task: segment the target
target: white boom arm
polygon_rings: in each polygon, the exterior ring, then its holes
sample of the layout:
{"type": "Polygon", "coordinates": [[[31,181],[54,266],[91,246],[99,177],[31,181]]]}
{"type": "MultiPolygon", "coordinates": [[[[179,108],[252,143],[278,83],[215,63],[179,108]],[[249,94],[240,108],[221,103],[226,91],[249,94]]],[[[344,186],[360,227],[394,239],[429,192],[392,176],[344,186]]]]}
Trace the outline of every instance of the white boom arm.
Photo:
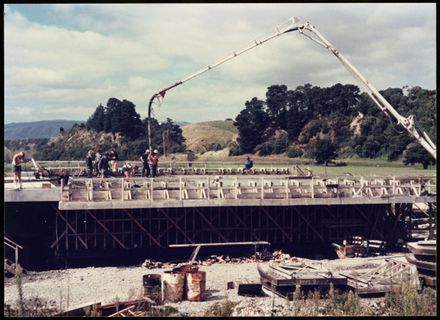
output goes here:
{"type": "Polygon", "coordinates": [[[186,82],[246,52],[276,37],[286,33],[298,30],[301,34],[305,36],[331,51],[352,74],[362,83],[368,94],[380,109],[385,113],[389,112],[396,118],[398,123],[402,125],[436,160],[436,146],[424,131],[421,136],[414,126],[413,115],[406,118],[400,115],[374,87],[332,44],[319,33],[315,27],[308,22],[301,25],[297,25],[299,18],[290,18],[287,23],[276,28],[276,32],[269,36],[260,40],[255,40],[253,44],[241,50],[232,52],[233,54],[213,64],[208,66],[203,69],[172,85],[163,89],[151,97],[148,108],[148,145],[152,149],[151,134],[151,118],[152,104],[155,99],[159,99],[160,104],[167,91],[186,82]],[[316,35],[320,40],[315,39],[304,33],[304,31],[309,31],[316,35]]]}
{"type": "Polygon", "coordinates": [[[333,45],[326,39],[322,35],[315,27],[308,22],[307,22],[297,28],[299,32],[324,47],[330,50],[338,59],[353,75],[356,78],[362,83],[368,94],[380,109],[384,112],[388,112],[394,116],[397,120],[398,124],[401,124],[436,160],[436,146],[424,131],[422,136],[418,132],[414,126],[413,116],[411,115],[406,118],[399,114],[378,91],[333,45]],[[315,39],[304,33],[304,31],[309,31],[316,35],[319,40],[315,39]]]}

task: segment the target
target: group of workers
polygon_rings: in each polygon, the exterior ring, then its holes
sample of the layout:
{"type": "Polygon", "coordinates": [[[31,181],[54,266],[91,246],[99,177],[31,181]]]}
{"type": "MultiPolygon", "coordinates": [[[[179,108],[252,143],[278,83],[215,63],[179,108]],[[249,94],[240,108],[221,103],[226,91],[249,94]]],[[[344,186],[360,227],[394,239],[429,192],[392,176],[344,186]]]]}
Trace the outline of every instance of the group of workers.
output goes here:
{"type": "MultiPolygon", "coordinates": [[[[111,175],[119,174],[118,163],[118,153],[114,147],[110,152],[106,152],[102,155],[98,152],[95,153],[91,150],[88,151],[86,158],[86,174],[87,178],[91,178],[95,175],[103,178],[107,178],[111,175]]],[[[157,177],[158,155],[158,150],[151,151],[147,148],[140,158],[142,162],[142,177],[157,177]]],[[[22,190],[21,170],[22,172],[21,164],[27,162],[31,161],[31,159],[25,159],[25,152],[19,152],[13,156],[12,165],[13,169],[15,186],[17,190],[22,190]]],[[[134,176],[139,168],[135,165],[133,166],[130,161],[126,161],[120,171],[125,177],[130,177],[134,176]]],[[[253,161],[248,156],[242,173],[249,173],[253,166],[253,161]]]]}
{"type": "Polygon", "coordinates": [[[118,158],[119,160],[118,153],[114,147],[110,152],[106,152],[102,154],[98,152],[94,153],[93,150],[89,150],[86,157],[86,175],[89,179],[95,175],[105,178],[109,177],[113,173],[118,173],[118,158]],[[96,172],[96,174],[93,173],[96,172]]]}
{"type": "MultiPolygon", "coordinates": [[[[121,173],[126,177],[131,177],[135,175],[140,167],[133,165],[130,161],[126,161],[120,171],[118,167],[118,155],[114,147],[110,153],[106,152],[102,156],[98,151],[95,155],[91,149],[88,153],[86,159],[86,177],[91,178],[95,175],[103,178],[107,178],[112,175],[117,175],[121,173]]],[[[158,149],[151,152],[147,148],[140,158],[143,164],[142,171],[142,177],[156,177],[157,173],[158,159],[158,149]]]]}

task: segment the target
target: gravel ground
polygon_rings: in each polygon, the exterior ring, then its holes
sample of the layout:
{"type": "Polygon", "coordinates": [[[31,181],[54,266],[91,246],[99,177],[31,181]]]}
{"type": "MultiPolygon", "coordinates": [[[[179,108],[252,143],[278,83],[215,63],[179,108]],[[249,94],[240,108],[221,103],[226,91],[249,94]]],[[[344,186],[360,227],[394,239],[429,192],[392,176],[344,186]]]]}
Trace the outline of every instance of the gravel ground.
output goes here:
{"type": "MultiPolygon", "coordinates": [[[[23,276],[22,285],[25,300],[36,297],[50,301],[55,301],[57,306],[61,305],[63,309],[72,308],[95,302],[103,304],[113,303],[117,300],[121,301],[133,299],[143,296],[143,289],[142,276],[149,273],[162,274],[166,269],[147,269],[143,267],[107,267],[99,268],[89,267],[84,268],[35,272],[30,272],[23,276]]],[[[231,281],[254,281],[259,282],[259,276],[256,262],[251,263],[215,264],[208,266],[200,266],[199,270],[206,272],[206,299],[202,302],[193,302],[185,301],[167,304],[178,309],[182,315],[202,316],[211,305],[217,302],[222,302],[227,298],[232,301],[239,301],[250,298],[239,296],[234,289],[226,290],[226,282],[231,281]]],[[[17,286],[14,278],[5,278],[4,291],[4,300],[5,304],[15,305],[18,298],[17,286]]],[[[284,302],[284,299],[277,297],[276,299],[284,302]]],[[[259,298],[272,300],[267,297],[259,298]]]]}
{"type": "MultiPolygon", "coordinates": [[[[104,304],[140,298],[143,294],[142,276],[151,273],[161,274],[168,269],[150,269],[140,266],[134,267],[110,267],[94,268],[94,267],[36,272],[30,272],[22,277],[24,299],[36,297],[50,301],[55,301],[57,306],[65,310],[96,302],[104,304]]],[[[222,263],[200,266],[199,270],[206,271],[206,285],[205,302],[192,302],[186,301],[166,304],[177,308],[181,315],[192,316],[203,316],[210,307],[217,302],[223,302],[227,299],[238,303],[234,310],[234,315],[264,316],[277,315],[285,315],[288,307],[286,300],[278,296],[269,293],[263,297],[245,297],[237,295],[237,289],[226,289],[227,281],[250,282],[260,282],[259,275],[257,269],[257,262],[241,262],[239,263],[222,263]]],[[[325,267],[333,269],[359,268],[367,266],[372,267],[377,261],[354,258],[341,260],[325,260],[315,261],[315,263],[322,263],[325,267]]],[[[5,278],[4,291],[4,300],[5,304],[15,305],[18,298],[18,291],[14,278],[5,278]]],[[[268,264],[268,261],[261,264],[268,264]]]]}

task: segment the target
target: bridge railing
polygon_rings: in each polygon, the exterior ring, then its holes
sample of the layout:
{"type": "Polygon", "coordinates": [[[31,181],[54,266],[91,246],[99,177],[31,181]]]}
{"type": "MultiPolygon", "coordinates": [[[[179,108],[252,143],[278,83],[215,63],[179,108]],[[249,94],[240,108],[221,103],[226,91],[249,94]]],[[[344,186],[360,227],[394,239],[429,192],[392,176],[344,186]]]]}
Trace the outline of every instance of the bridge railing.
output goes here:
{"type": "MultiPolygon", "coordinates": [[[[159,176],[170,175],[194,175],[239,174],[243,174],[243,164],[227,162],[184,162],[166,161],[160,163],[158,170],[159,176]]],[[[302,176],[311,175],[311,171],[303,168],[297,165],[276,164],[266,163],[260,163],[250,170],[249,174],[291,174],[297,176],[302,176]]],[[[52,161],[46,162],[42,161],[37,163],[54,173],[63,171],[74,176],[85,176],[86,172],[85,161],[52,161]]],[[[138,167],[137,175],[141,175],[142,161],[132,161],[131,164],[138,167]]],[[[119,175],[122,175],[121,169],[124,162],[119,162],[119,175]]]]}
{"type": "Polygon", "coordinates": [[[383,198],[395,196],[419,196],[436,194],[436,182],[435,177],[389,177],[384,178],[372,177],[340,177],[331,179],[322,177],[263,176],[226,176],[165,176],[157,178],[109,178],[105,179],[97,178],[71,178],[67,186],[62,184],[61,201],[130,201],[134,200],[151,201],[175,200],[230,199],[268,199],[327,198],[383,198]]]}

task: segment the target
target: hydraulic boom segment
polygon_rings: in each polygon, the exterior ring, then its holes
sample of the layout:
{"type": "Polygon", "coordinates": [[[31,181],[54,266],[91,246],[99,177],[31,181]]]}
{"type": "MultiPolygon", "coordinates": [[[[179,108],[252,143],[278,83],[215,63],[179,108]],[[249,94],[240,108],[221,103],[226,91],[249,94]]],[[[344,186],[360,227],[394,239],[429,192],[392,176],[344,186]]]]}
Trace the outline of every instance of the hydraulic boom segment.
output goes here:
{"type": "Polygon", "coordinates": [[[213,64],[208,66],[203,69],[172,85],[163,89],[151,97],[148,108],[148,138],[149,148],[152,149],[151,136],[151,107],[154,100],[158,99],[160,104],[167,91],[208,71],[278,36],[293,31],[298,31],[303,35],[327,49],[329,49],[336,57],[348,70],[353,76],[361,82],[367,93],[378,107],[385,113],[393,115],[400,124],[436,159],[436,146],[424,131],[421,136],[414,126],[413,116],[411,115],[406,118],[399,114],[378,91],[340,52],[326,39],[319,32],[315,27],[308,22],[302,24],[298,24],[299,18],[290,18],[287,23],[276,28],[276,32],[269,36],[260,40],[255,40],[253,44],[241,50],[232,52],[233,54],[213,64]],[[304,31],[312,32],[318,39],[312,37],[304,31]]]}

